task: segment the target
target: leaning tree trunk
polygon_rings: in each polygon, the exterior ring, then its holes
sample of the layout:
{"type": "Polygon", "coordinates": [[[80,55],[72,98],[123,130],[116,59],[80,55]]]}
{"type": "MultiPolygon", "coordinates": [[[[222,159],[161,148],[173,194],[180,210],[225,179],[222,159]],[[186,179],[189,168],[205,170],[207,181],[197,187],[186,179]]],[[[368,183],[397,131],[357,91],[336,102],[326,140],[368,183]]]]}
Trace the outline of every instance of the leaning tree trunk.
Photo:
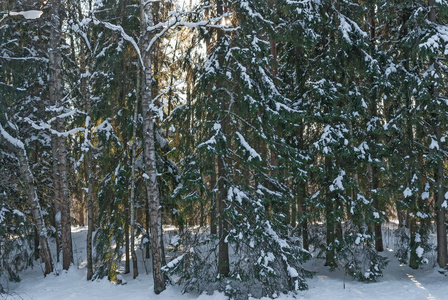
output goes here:
{"type": "Polygon", "coordinates": [[[154,283],[154,292],[158,294],[165,290],[165,282],[163,274],[161,270],[162,263],[160,239],[161,235],[159,222],[161,213],[160,208],[160,201],[157,180],[156,155],[155,144],[155,130],[154,117],[155,119],[154,102],[152,96],[152,83],[153,79],[152,72],[152,68],[151,47],[150,43],[153,36],[152,32],[148,31],[148,27],[153,25],[152,7],[151,2],[140,0],[141,16],[141,51],[142,59],[144,64],[143,69],[142,92],[143,136],[145,180],[147,195],[147,200],[149,204],[150,225],[151,235],[151,245],[154,283]]]}
{"type": "Polygon", "coordinates": [[[0,138],[2,137],[10,143],[14,147],[10,148],[15,152],[19,161],[19,170],[22,177],[28,204],[31,209],[32,219],[35,224],[39,238],[39,254],[42,262],[45,266],[44,273],[45,276],[53,271],[53,264],[50,249],[48,244],[46,227],[41,208],[39,202],[33,176],[28,161],[25,148],[23,143],[13,138],[5,131],[0,124],[0,138]]]}

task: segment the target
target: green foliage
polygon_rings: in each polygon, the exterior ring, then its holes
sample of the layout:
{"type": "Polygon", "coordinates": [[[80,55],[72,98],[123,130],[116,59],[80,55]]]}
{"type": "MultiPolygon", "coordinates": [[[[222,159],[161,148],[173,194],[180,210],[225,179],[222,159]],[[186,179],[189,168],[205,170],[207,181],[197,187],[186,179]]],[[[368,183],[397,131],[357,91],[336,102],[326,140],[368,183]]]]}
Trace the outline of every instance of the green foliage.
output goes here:
{"type": "Polygon", "coordinates": [[[18,179],[12,170],[16,168],[16,160],[14,156],[0,150],[0,163],[1,167],[0,172],[0,208],[0,294],[5,292],[4,287],[6,281],[20,281],[19,272],[27,268],[33,264],[36,249],[34,249],[34,226],[27,218],[25,214],[27,210],[18,179]]]}

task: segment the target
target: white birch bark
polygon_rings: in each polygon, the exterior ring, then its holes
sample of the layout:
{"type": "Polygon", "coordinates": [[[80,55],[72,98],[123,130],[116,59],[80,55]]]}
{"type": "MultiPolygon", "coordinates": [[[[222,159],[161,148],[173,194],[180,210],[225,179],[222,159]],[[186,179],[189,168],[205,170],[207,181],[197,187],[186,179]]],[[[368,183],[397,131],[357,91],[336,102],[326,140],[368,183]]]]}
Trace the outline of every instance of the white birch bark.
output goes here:
{"type": "Polygon", "coordinates": [[[48,244],[46,227],[41,208],[39,202],[36,189],[34,182],[34,177],[30,168],[24,144],[20,141],[12,137],[5,131],[0,124],[0,139],[3,138],[13,147],[10,147],[12,151],[16,154],[19,161],[19,168],[23,181],[28,204],[31,209],[32,218],[37,230],[39,238],[39,253],[41,261],[44,265],[44,274],[45,276],[53,271],[53,264],[50,249],[48,244]]]}
{"type": "Polygon", "coordinates": [[[157,173],[156,162],[154,122],[155,114],[154,103],[151,90],[153,81],[152,72],[152,58],[150,44],[152,33],[148,28],[153,25],[153,21],[152,8],[153,2],[150,1],[140,0],[141,16],[141,52],[143,63],[142,88],[143,137],[145,180],[147,195],[147,200],[149,204],[150,225],[151,235],[151,245],[154,283],[154,292],[158,294],[165,290],[165,280],[161,270],[162,264],[160,236],[161,236],[159,220],[160,220],[160,200],[157,182],[157,173]]]}

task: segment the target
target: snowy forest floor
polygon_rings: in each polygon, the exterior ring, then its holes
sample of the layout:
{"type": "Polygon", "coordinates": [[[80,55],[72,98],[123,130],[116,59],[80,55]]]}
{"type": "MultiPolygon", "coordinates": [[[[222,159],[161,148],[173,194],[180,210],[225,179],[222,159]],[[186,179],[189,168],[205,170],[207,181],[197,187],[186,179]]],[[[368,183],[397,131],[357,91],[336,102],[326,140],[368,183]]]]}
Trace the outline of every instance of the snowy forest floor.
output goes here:
{"type": "MultiPolygon", "coordinates": [[[[9,283],[8,289],[10,293],[0,295],[0,299],[17,300],[39,299],[44,300],[80,299],[149,299],[166,300],[170,299],[183,300],[193,299],[204,300],[223,300],[228,298],[224,295],[219,293],[212,295],[181,294],[181,287],[169,285],[166,290],[159,295],[154,294],[151,274],[147,275],[142,261],[139,267],[140,274],[134,281],[131,274],[122,275],[127,284],[119,285],[110,282],[106,279],[91,281],[86,281],[86,254],[85,243],[87,231],[85,227],[73,228],[74,260],[75,264],[68,272],[64,271],[57,275],[51,274],[44,279],[42,272],[38,266],[26,271],[21,274],[22,281],[18,283],[9,283]]],[[[448,277],[440,274],[434,262],[435,258],[429,259],[429,263],[420,269],[414,270],[405,265],[400,264],[394,256],[392,226],[384,228],[384,236],[385,250],[382,255],[389,259],[389,263],[384,272],[384,276],[374,283],[368,283],[358,282],[349,277],[345,277],[343,269],[330,272],[328,268],[323,266],[325,260],[314,258],[305,264],[306,269],[316,272],[314,278],[308,280],[309,290],[299,292],[298,295],[280,295],[278,300],[295,299],[324,299],[328,300],[347,299],[447,299],[448,291],[448,277]]],[[[150,270],[149,265],[145,268],[150,270]]]]}

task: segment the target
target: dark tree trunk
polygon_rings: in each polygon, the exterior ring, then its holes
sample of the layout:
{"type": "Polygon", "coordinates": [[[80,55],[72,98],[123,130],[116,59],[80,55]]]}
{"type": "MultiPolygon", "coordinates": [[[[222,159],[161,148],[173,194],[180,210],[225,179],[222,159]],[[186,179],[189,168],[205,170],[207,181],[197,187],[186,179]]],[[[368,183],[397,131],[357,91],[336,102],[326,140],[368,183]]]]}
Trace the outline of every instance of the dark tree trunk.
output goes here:
{"type": "MultiPolygon", "coordinates": [[[[55,192],[56,200],[59,205],[61,213],[61,242],[63,258],[62,265],[64,270],[68,270],[73,260],[73,256],[71,235],[70,202],[68,183],[66,139],[64,135],[58,135],[52,134],[53,161],[55,165],[53,169],[56,174],[54,174],[55,182],[58,182],[55,192]]],[[[50,61],[50,80],[49,85],[51,105],[57,107],[61,105],[62,95],[62,68],[61,43],[62,39],[61,32],[61,6],[60,1],[51,1],[51,22],[49,55],[50,61]]],[[[54,122],[54,129],[61,133],[65,131],[63,118],[57,118],[54,122]]]]}
{"type": "MultiPolygon", "coordinates": [[[[436,177],[437,188],[435,208],[436,212],[437,238],[437,261],[440,267],[442,268],[446,266],[448,262],[447,245],[447,240],[446,217],[446,210],[443,204],[445,200],[443,190],[443,163],[444,162],[440,161],[437,166],[437,172],[436,177]]],[[[438,128],[437,132],[440,133],[440,128],[438,128]]]]}
{"type": "MultiPolygon", "coordinates": [[[[375,223],[374,227],[375,239],[375,247],[376,251],[380,252],[384,251],[383,241],[382,230],[382,222],[377,222],[379,223],[375,223]]],[[[379,187],[378,172],[377,168],[374,165],[372,168],[372,174],[371,178],[372,184],[372,190],[377,191],[379,187]]],[[[375,207],[380,212],[382,208],[379,203],[378,197],[375,194],[374,199],[374,203],[373,203],[375,207]]]]}
{"type": "Polygon", "coordinates": [[[416,249],[417,248],[416,241],[417,227],[415,219],[410,219],[409,223],[410,235],[410,258],[409,265],[412,269],[416,269],[418,268],[420,264],[420,260],[417,254],[416,249]]]}
{"type": "Polygon", "coordinates": [[[129,214],[127,209],[126,208],[125,219],[126,217],[125,224],[125,269],[124,274],[126,274],[130,273],[130,246],[129,227],[129,214]]]}
{"type": "Polygon", "coordinates": [[[216,193],[215,189],[217,188],[216,183],[216,168],[215,163],[216,165],[216,161],[215,154],[214,156],[213,154],[211,163],[212,167],[212,171],[210,177],[211,200],[210,222],[210,233],[214,235],[218,234],[217,233],[217,220],[216,211],[217,213],[216,193]]]}
{"type": "MultiPolygon", "coordinates": [[[[131,177],[130,207],[131,211],[130,221],[131,239],[131,251],[133,272],[133,276],[134,280],[139,274],[138,269],[138,263],[136,254],[135,249],[135,171],[136,165],[135,167],[136,153],[136,135],[138,112],[138,105],[139,101],[137,96],[134,106],[133,127],[132,141],[131,148],[131,162],[132,166],[131,177]]],[[[140,88],[140,78],[138,75],[137,82],[137,90],[141,89],[140,88]]],[[[149,247],[146,248],[149,250],[149,247]]]]}
{"type": "MultiPolygon", "coordinates": [[[[442,158],[438,159],[435,174],[437,189],[435,197],[436,224],[437,228],[437,259],[438,265],[442,268],[446,266],[448,262],[447,243],[446,214],[446,209],[443,205],[445,200],[444,197],[444,162],[442,158]]],[[[433,122],[433,132],[434,132],[438,143],[441,145],[442,134],[440,126],[441,125],[437,113],[432,116],[433,122]]],[[[429,6],[431,7],[429,15],[429,21],[433,23],[437,23],[437,10],[434,4],[434,0],[429,0],[429,6]]],[[[432,86],[432,95],[436,100],[439,96],[439,92],[437,86],[432,86]]],[[[436,69],[439,70],[439,63],[433,59],[432,60],[436,69]]]]}
{"type": "MultiPolygon", "coordinates": [[[[226,155],[217,156],[219,189],[218,200],[218,227],[219,233],[218,272],[217,273],[227,278],[230,272],[228,241],[225,240],[229,232],[228,225],[228,221],[225,210],[225,200],[227,196],[226,175],[226,155]]],[[[217,16],[223,16],[223,0],[216,0],[217,8],[217,16]]],[[[217,43],[221,43],[224,36],[223,30],[218,29],[217,36],[217,43]]],[[[221,125],[223,134],[227,134],[226,120],[221,125]]],[[[226,108],[226,101],[221,98],[221,106],[223,110],[226,108]]],[[[224,59],[221,54],[218,58],[220,65],[223,65],[224,59]]]]}
{"type": "Polygon", "coordinates": [[[228,224],[226,219],[225,206],[226,206],[225,201],[227,194],[226,187],[224,182],[225,178],[225,169],[223,159],[223,157],[218,157],[218,165],[219,181],[222,182],[220,187],[218,199],[218,211],[219,243],[218,266],[218,273],[226,278],[230,272],[229,255],[229,251],[228,244],[226,240],[228,233],[228,224]]]}
{"type": "Polygon", "coordinates": [[[34,228],[34,259],[37,260],[38,260],[40,256],[39,252],[39,235],[36,225],[34,228]]]}
{"type": "MultiPolygon", "coordinates": [[[[337,267],[335,253],[336,226],[335,218],[334,213],[334,206],[333,199],[331,199],[330,191],[327,190],[325,197],[325,207],[326,229],[326,260],[325,265],[333,268],[337,267]]],[[[329,157],[325,157],[325,169],[328,175],[330,174],[332,166],[331,160],[329,157]]],[[[332,180],[328,177],[327,180],[329,182],[332,180]]]]}

